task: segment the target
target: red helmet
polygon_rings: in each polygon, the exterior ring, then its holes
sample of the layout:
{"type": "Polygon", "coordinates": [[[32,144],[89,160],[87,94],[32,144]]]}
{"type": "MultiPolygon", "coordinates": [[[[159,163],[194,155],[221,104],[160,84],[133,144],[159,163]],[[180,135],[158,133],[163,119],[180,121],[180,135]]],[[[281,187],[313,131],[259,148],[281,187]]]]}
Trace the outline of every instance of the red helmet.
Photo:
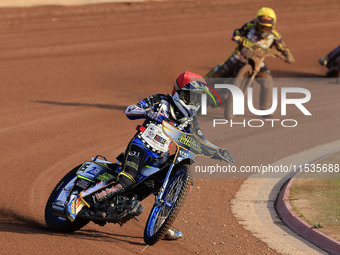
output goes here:
{"type": "Polygon", "coordinates": [[[177,91],[185,87],[185,85],[189,84],[191,82],[196,81],[200,81],[204,83],[206,83],[204,79],[201,75],[192,72],[188,72],[188,71],[179,75],[175,82],[174,87],[172,93],[172,95],[177,91]]]}
{"type": "Polygon", "coordinates": [[[198,110],[200,106],[200,96],[203,92],[207,92],[210,90],[207,86],[206,82],[202,76],[195,73],[189,72],[185,72],[180,74],[176,80],[172,93],[174,102],[179,110],[185,115],[183,116],[189,117],[195,115],[198,110]]]}

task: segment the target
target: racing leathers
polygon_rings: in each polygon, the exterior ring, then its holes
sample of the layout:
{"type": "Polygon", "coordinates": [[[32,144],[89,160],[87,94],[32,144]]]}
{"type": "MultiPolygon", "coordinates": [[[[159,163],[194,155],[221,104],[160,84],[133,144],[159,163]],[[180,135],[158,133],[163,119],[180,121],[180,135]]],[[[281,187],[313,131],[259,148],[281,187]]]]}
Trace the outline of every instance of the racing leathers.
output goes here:
{"type": "MultiPolygon", "coordinates": [[[[281,36],[274,28],[271,32],[265,33],[257,31],[256,27],[255,20],[251,20],[238,29],[234,30],[232,40],[238,43],[238,45],[232,54],[225,62],[220,64],[210,71],[204,78],[227,78],[234,77],[241,68],[246,64],[249,51],[244,45],[248,42],[265,49],[274,47],[282,53],[288,63],[294,63],[295,61],[290,51],[283,41],[281,36]]],[[[255,78],[267,78],[258,80],[261,86],[260,105],[261,110],[265,110],[270,108],[272,99],[272,92],[273,82],[269,70],[263,61],[260,71],[255,78]]]]}
{"type": "Polygon", "coordinates": [[[107,184],[99,184],[81,193],[81,197],[87,206],[91,206],[123,192],[131,187],[135,184],[139,169],[149,164],[155,159],[160,159],[169,152],[170,139],[163,133],[161,122],[165,119],[171,121],[187,132],[190,130],[198,135],[203,142],[210,146],[217,148],[206,139],[199,127],[196,115],[192,116],[192,120],[181,113],[177,108],[173,100],[171,95],[156,94],[142,100],[136,104],[128,106],[125,112],[129,119],[140,119],[145,118],[144,124],[137,127],[137,132],[131,140],[125,152],[125,157],[123,163],[123,168],[119,175],[118,181],[107,184]]]}

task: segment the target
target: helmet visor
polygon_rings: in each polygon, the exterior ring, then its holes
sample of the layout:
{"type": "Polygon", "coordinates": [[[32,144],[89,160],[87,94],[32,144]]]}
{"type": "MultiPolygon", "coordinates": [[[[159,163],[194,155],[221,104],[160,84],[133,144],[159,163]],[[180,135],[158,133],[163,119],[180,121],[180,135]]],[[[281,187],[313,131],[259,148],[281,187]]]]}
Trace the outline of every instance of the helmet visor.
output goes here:
{"type": "Polygon", "coordinates": [[[190,92],[190,91],[181,90],[179,93],[179,98],[187,105],[199,106],[200,104],[200,94],[190,92]]]}
{"type": "Polygon", "coordinates": [[[274,19],[270,17],[264,16],[259,16],[257,17],[258,23],[260,23],[262,25],[270,27],[273,27],[275,23],[274,19]]]}

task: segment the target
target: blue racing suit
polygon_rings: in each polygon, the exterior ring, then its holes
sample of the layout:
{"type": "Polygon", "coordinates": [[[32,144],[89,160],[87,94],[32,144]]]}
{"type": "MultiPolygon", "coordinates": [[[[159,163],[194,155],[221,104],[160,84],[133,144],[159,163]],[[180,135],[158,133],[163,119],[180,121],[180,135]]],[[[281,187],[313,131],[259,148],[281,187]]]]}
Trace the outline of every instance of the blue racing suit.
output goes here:
{"type": "Polygon", "coordinates": [[[99,184],[92,188],[83,192],[82,195],[88,206],[101,202],[130,188],[137,181],[138,171],[145,166],[151,163],[154,159],[162,157],[162,153],[167,153],[169,149],[170,141],[168,137],[163,133],[161,124],[162,120],[167,119],[179,125],[187,132],[193,131],[199,136],[201,140],[210,146],[213,146],[219,149],[208,141],[200,130],[196,115],[191,122],[179,111],[174,102],[171,95],[156,94],[142,100],[136,104],[128,106],[125,112],[129,119],[145,119],[142,125],[137,127],[137,132],[133,137],[127,147],[125,152],[125,156],[123,162],[123,168],[119,175],[118,181],[114,181],[108,184],[107,183],[99,184]],[[151,119],[149,113],[153,113],[151,119]]]}

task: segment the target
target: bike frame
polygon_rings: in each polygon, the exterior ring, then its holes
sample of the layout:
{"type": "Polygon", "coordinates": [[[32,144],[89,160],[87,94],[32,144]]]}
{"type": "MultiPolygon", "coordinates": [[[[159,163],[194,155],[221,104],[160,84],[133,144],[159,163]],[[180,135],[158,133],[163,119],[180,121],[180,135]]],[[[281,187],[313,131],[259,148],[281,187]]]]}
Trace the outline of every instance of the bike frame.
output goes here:
{"type": "Polygon", "coordinates": [[[163,132],[175,143],[177,148],[175,158],[171,164],[161,187],[158,195],[154,204],[158,205],[164,203],[163,196],[167,186],[170,177],[173,170],[175,166],[187,163],[191,164],[194,162],[194,158],[198,155],[200,155],[208,157],[212,157],[218,150],[205,144],[196,134],[183,132],[174,126],[164,120],[162,123],[163,127],[163,132]]]}
{"type": "MultiPolygon", "coordinates": [[[[150,176],[158,173],[162,170],[167,171],[155,201],[156,206],[165,202],[163,196],[169,181],[171,175],[176,167],[185,164],[190,164],[194,162],[194,158],[198,155],[209,157],[213,156],[217,153],[218,149],[207,145],[195,134],[182,131],[178,128],[164,120],[162,124],[164,134],[170,138],[176,145],[176,151],[174,156],[170,165],[162,165],[162,168],[160,162],[146,166],[139,171],[137,182],[135,186],[138,190],[138,185],[150,176]],[[166,170],[167,166],[169,170],[166,170]]],[[[114,173],[108,165],[115,163],[109,162],[104,156],[98,155],[90,161],[84,162],[78,169],[74,183],[76,183],[78,179],[83,179],[92,183],[96,183],[101,182],[101,185],[111,182],[113,178],[117,176],[121,170],[121,165],[116,163],[116,168],[114,173]]],[[[71,189],[64,198],[65,200],[68,195],[71,191],[71,189]]]]}

